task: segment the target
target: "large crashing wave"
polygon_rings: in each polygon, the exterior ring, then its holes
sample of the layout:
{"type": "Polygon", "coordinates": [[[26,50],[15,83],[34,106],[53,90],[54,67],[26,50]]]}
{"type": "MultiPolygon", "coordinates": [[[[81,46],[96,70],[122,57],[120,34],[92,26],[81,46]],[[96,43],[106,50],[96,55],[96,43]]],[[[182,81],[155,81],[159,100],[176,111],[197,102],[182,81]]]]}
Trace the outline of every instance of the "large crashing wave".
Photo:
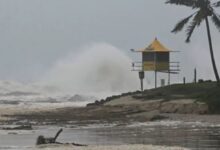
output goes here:
{"type": "Polygon", "coordinates": [[[137,73],[131,72],[131,64],[132,60],[121,51],[113,46],[106,44],[94,44],[83,48],[80,53],[77,54],[73,53],[60,60],[50,69],[37,81],[33,83],[26,84],[15,81],[0,81],[0,104],[10,104],[14,105],[19,104],[32,104],[36,105],[36,103],[50,103],[59,104],[64,102],[68,102],[67,105],[71,102],[72,103],[78,103],[83,102],[83,104],[108,96],[115,94],[119,94],[123,92],[127,92],[139,89],[138,88],[138,80],[137,73]]]}
{"type": "Polygon", "coordinates": [[[82,49],[82,52],[77,55],[71,54],[65,58],[57,62],[53,68],[46,74],[42,80],[44,84],[52,86],[57,87],[64,92],[81,93],[90,93],[98,95],[102,93],[106,93],[106,94],[126,92],[136,90],[138,89],[138,80],[137,73],[131,72],[131,64],[132,60],[121,51],[118,49],[108,44],[93,44],[82,49]]]}

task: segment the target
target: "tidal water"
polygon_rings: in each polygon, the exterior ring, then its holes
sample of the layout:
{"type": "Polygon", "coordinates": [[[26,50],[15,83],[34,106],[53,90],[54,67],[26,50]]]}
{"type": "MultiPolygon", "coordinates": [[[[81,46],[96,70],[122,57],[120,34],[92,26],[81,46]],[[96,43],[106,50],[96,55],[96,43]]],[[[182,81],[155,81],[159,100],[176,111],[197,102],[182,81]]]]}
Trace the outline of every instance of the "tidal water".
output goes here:
{"type": "MultiPolygon", "coordinates": [[[[158,145],[175,146],[179,146],[189,148],[193,150],[216,150],[220,149],[220,125],[216,125],[206,124],[195,122],[188,123],[178,122],[173,122],[167,121],[165,122],[141,123],[135,123],[131,125],[121,125],[117,124],[107,125],[95,125],[80,127],[71,127],[63,126],[64,131],[61,134],[58,139],[59,142],[71,142],[83,144],[94,145],[114,145],[137,144],[147,144],[158,145]]],[[[0,150],[23,150],[29,149],[35,145],[36,139],[39,135],[44,135],[53,137],[60,127],[54,126],[44,126],[40,127],[34,127],[34,130],[28,131],[10,131],[0,130],[0,150]]]]}

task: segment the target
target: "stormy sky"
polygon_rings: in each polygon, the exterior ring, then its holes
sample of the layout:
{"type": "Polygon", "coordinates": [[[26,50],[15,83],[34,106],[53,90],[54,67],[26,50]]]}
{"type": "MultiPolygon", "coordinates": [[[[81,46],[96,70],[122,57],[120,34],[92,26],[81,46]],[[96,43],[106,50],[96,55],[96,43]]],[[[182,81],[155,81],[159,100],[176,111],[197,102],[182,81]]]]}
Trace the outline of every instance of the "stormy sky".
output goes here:
{"type": "MultiPolygon", "coordinates": [[[[70,54],[76,54],[80,53],[80,47],[86,46],[92,43],[106,43],[115,47],[121,50],[132,59],[137,60],[139,57],[128,50],[132,48],[141,48],[147,46],[156,37],[165,45],[170,49],[179,51],[181,52],[172,56],[173,60],[181,61],[181,74],[176,77],[176,80],[182,80],[182,76],[186,76],[188,81],[193,81],[193,68],[198,67],[199,78],[214,79],[209,53],[207,37],[204,23],[195,31],[189,44],[185,44],[185,32],[174,34],[170,32],[176,23],[181,19],[188,16],[193,11],[188,8],[164,4],[165,0],[0,0],[0,80],[15,80],[24,82],[28,82],[37,80],[49,70],[53,67],[56,62],[63,59],[70,54]]],[[[211,24],[211,29],[212,33],[215,56],[219,71],[220,71],[220,32],[211,24]]]]}

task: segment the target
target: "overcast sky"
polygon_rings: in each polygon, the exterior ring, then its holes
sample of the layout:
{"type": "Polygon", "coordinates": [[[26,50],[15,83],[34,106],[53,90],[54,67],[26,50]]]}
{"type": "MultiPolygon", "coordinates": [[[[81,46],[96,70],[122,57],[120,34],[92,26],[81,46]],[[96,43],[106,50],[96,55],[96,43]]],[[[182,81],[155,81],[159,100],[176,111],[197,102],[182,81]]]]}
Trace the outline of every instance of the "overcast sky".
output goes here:
{"type": "MultiPolygon", "coordinates": [[[[36,80],[46,72],[58,61],[64,58],[70,53],[79,53],[80,47],[93,43],[107,43],[120,49],[133,59],[138,59],[128,50],[131,48],[140,48],[148,45],[156,37],[165,45],[170,49],[181,51],[178,56],[174,55],[173,59],[181,62],[181,72],[179,79],[185,76],[192,81],[192,72],[194,67],[198,67],[199,77],[209,79],[214,77],[210,61],[206,32],[204,24],[199,28],[195,30],[190,44],[185,44],[185,33],[175,34],[170,33],[175,24],[181,19],[190,14],[193,10],[183,7],[164,5],[165,0],[0,0],[0,80],[7,80],[30,81],[36,80]]],[[[211,25],[213,43],[217,65],[220,72],[220,34],[215,27],[211,25]]]]}

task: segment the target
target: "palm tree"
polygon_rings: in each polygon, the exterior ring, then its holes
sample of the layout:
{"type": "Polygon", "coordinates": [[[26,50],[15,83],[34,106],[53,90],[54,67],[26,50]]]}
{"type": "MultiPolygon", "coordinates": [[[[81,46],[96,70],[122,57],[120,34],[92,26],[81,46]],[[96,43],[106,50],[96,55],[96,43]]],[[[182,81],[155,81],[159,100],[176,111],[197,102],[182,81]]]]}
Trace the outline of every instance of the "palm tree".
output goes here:
{"type": "Polygon", "coordinates": [[[200,26],[200,25],[204,20],[206,24],[208,38],[210,51],[211,59],[213,68],[218,85],[220,85],[220,81],[218,71],[216,65],[213,51],[211,35],[210,31],[209,20],[210,17],[212,21],[218,30],[220,31],[220,15],[215,12],[214,8],[220,7],[220,1],[213,3],[212,4],[210,0],[167,0],[166,3],[167,4],[173,4],[185,6],[189,7],[196,11],[192,14],[186,18],[177,23],[175,27],[172,31],[174,33],[176,33],[182,30],[189,21],[191,20],[191,21],[186,29],[187,36],[186,41],[186,42],[190,42],[190,39],[195,28],[196,27],[200,26]]]}

